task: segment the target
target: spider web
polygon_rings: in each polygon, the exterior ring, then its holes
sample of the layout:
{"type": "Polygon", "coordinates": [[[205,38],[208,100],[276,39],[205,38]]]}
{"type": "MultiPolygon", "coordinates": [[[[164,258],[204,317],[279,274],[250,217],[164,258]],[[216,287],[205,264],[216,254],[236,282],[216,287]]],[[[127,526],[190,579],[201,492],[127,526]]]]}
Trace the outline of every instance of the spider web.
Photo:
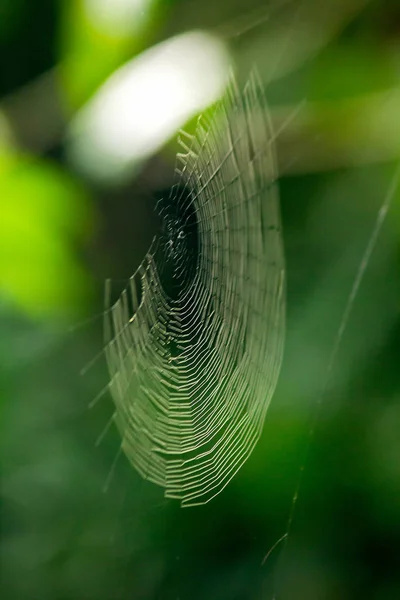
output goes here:
{"type": "Polygon", "coordinates": [[[180,143],[184,152],[178,155],[178,181],[165,201],[157,207],[163,223],[162,234],[156,238],[140,266],[116,302],[110,305],[110,288],[108,284],[104,317],[105,351],[110,377],[109,387],[115,406],[114,418],[122,439],[121,448],[130,462],[143,477],[164,488],[166,497],[179,499],[182,506],[202,504],[212,499],[223,489],[250,455],[261,433],[267,410],[277,382],[283,352],[285,309],[285,277],[272,128],[257,75],[253,72],[241,94],[232,75],[226,97],[218,104],[212,116],[199,121],[194,137],[184,133],[180,143]]]}
{"type": "MultiPolygon", "coordinates": [[[[171,193],[157,208],[164,224],[162,234],[155,239],[145,258],[116,303],[111,303],[111,283],[107,285],[105,320],[105,350],[110,372],[110,388],[115,404],[114,417],[123,441],[109,474],[109,482],[122,450],[140,475],[164,488],[166,497],[178,498],[183,506],[203,504],[215,497],[229,482],[250,455],[259,437],[280,369],[284,330],[284,296],[285,280],[276,183],[277,173],[273,145],[281,130],[272,131],[261,88],[254,73],[241,94],[232,78],[227,96],[217,107],[211,119],[202,119],[193,137],[183,134],[178,180],[171,193]],[[267,300],[270,278],[278,276],[266,242],[272,242],[274,230],[277,235],[271,247],[279,250],[282,269],[278,295],[280,310],[267,300]],[[268,345],[273,310],[281,319],[281,348],[275,340],[275,364],[268,345]],[[255,289],[258,275],[258,289],[265,302],[260,304],[265,312],[263,320],[248,309],[255,301],[248,287],[255,289]],[[233,377],[241,365],[247,365],[247,378],[241,372],[235,388],[233,377]],[[244,419],[251,406],[259,412],[249,425],[244,419]],[[252,318],[254,335],[251,339],[244,332],[252,318]],[[274,209],[264,213],[260,204],[261,197],[274,209]],[[262,244],[254,244],[253,230],[261,233],[262,244]],[[213,429],[217,418],[226,419],[219,429],[213,429]],[[235,281],[233,292],[229,293],[225,281],[235,281]],[[230,428],[231,438],[227,432],[234,417],[238,428],[230,428]],[[257,260],[253,261],[250,250],[257,247],[257,260]],[[233,340],[237,343],[236,352],[229,356],[233,340]],[[211,255],[204,261],[206,241],[211,255]],[[241,301],[244,312],[234,313],[241,301]],[[199,294],[197,303],[192,299],[195,289],[199,294]],[[250,390],[256,391],[251,403],[250,390]]],[[[342,338],[383,223],[399,181],[398,171],[383,201],[354,274],[343,312],[339,320],[323,383],[315,403],[299,472],[283,532],[260,562],[264,566],[274,551],[278,558],[272,584],[273,598],[280,592],[290,569],[288,549],[299,493],[303,494],[303,477],[333,367],[343,346],[342,338]]]]}

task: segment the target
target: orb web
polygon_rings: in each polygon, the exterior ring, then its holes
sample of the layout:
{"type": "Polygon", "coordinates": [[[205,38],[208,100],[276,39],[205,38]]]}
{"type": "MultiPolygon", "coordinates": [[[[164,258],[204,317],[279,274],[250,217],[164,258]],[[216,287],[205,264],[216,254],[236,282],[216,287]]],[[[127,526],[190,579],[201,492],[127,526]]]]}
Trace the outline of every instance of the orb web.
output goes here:
{"type": "Polygon", "coordinates": [[[273,133],[261,85],[254,71],[241,92],[232,76],[227,91],[209,118],[200,118],[194,136],[183,133],[180,142],[182,153],[177,156],[177,180],[168,197],[157,205],[163,226],[160,235],[155,238],[143,261],[116,302],[111,304],[107,293],[104,317],[105,351],[110,377],[109,387],[115,406],[114,417],[122,439],[121,448],[132,465],[143,477],[164,488],[166,497],[179,499],[184,506],[206,503],[220,493],[250,455],[261,433],[267,410],[277,383],[283,352],[285,312],[285,275],[273,133]]]}

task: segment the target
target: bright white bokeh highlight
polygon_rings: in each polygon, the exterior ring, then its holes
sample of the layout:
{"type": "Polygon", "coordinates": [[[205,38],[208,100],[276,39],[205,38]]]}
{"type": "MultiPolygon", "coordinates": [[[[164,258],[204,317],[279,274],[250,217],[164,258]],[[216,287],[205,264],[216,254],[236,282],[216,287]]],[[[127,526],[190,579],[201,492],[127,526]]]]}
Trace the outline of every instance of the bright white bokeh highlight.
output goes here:
{"type": "Polygon", "coordinates": [[[127,171],[157,151],[189,119],[207,107],[221,96],[228,80],[229,60],[227,51],[219,40],[208,34],[200,32],[191,32],[168,40],[152,48],[123,66],[110,77],[94,97],[77,115],[71,125],[69,149],[73,160],[83,170],[96,178],[119,179],[127,171]]]}

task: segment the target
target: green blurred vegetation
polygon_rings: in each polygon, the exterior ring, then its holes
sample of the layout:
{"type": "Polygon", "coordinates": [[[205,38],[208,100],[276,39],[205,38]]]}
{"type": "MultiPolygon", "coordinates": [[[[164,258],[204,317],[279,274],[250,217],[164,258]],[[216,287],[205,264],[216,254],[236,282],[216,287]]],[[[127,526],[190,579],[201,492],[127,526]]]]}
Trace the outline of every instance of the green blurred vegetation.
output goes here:
{"type": "Polygon", "coordinates": [[[126,19],[92,21],[88,7],[96,7],[96,0],[0,0],[0,360],[2,479],[2,598],[13,599],[196,599],[219,600],[271,598],[275,582],[279,598],[325,600],[358,598],[391,599],[400,597],[399,545],[400,541],[400,382],[400,192],[398,188],[351,313],[327,388],[321,397],[334,340],[359,264],[400,159],[400,9],[397,0],[262,1],[154,0],[126,19]],[[112,428],[98,447],[94,447],[113,410],[107,395],[89,412],[87,406],[107,381],[106,365],[99,359],[83,378],[79,370],[102,349],[102,320],[89,318],[101,313],[104,278],[127,279],[140,262],[157,227],[152,213],[156,198],[167,192],[172,181],[176,143],[170,142],[128,180],[112,187],[81,175],[66,157],[68,127],[77,110],[120,65],[168,37],[201,27],[224,40],[242,81],[255,63],[264,82],[276,130],[288,282],[288,323],[284,366],[261,440],[250,459],[218,499],[201,508],[183,510],[137,476],[121,456],[107,493],[101,493],[118,449],[118,435],[112,428]],[[277,547],[262,566],[266,553],[284,533],[310,434],[310,418],[321,403],[285,553],[277,547]]]}

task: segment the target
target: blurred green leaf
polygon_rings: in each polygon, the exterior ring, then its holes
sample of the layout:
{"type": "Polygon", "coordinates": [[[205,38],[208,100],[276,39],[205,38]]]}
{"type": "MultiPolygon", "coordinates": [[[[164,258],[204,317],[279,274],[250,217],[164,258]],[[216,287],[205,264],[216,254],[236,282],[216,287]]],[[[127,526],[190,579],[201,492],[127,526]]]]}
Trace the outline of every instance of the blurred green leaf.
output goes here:
{"type": "Polygon", "coordinates": [[[61,78],[68,104],[74,108],[81,106],[108,76],[125,61],[147,46],[154,30],[162,16],[159,0],[120,0],[113,3],[93,0],[66,0],[63,5],[60,36],[60,46],[61,60],[60,64],[61,78]]]}
{"type": "Polygon", "coordinates": [[[346,38],[329,45],[316,59],[313,67],[308,90],[308,97],[313,100],[332,101],[389,89],[398,85],[399,77],[395,62],[395,51],[388,46],[375,44],[362,38],[350,40],[346,38]]]}
{"type": "Polygon", "coordinates": [[[2,291],[26,312],[35,317],[49,313],[62,314],[76,309],[88,293],[87,277],[73,252],[73,242],[84,238],[89,232],[89,207],[84,193],[72,179],[51,163],[21,155],[3,154],[0,158],[0,190],[2,218],[0,222],[0,279],[2,291]]]}

